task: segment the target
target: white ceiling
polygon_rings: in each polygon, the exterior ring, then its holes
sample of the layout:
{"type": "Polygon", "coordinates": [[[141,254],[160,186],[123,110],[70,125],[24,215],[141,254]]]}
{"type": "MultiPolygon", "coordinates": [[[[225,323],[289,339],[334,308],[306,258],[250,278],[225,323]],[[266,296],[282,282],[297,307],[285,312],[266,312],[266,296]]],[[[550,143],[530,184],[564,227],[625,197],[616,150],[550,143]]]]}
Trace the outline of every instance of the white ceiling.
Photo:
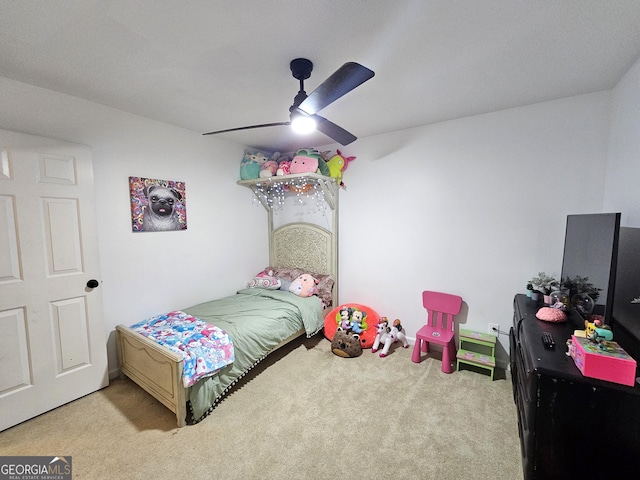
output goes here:
{"type": "MultiPolygon", "coordinates": [[[[640,0],[341,0],[68,0],[62,1],[0,0],[0,76],[76,96],[135,114],[193,130],[194,134],[227,128],[288,120],[288,109],[300,86],[289,70],[289,61],[300,56],[312,60],[315,69],[304,87],[308,94],[344,62],[355,61],[375,70],[375,77],[320,112],[323,116],[361,137],[575,95],[611,89],[640,56],[640,0]]],[[[332,144],[325,136],[300,139],[286,127],[274,127],[223,135],[229,140],[266,149],[288,151],[303,146],[332,144]]]]}

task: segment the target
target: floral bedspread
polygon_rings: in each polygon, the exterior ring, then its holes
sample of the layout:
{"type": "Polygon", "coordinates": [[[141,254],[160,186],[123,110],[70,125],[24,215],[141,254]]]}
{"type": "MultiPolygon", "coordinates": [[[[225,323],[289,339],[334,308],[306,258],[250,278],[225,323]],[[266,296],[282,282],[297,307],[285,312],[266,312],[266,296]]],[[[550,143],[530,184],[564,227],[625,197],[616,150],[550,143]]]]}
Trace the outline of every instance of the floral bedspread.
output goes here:
{"type": "Polygon", "coordinates": [[[222,368],[234,361],[234,347],[231,339],[226,332],[217,327],[181,311],[173,311],[166,314],[158,315],[130,326],[133,330],[151,339],[175,352],[184,355],[183,382],[185,387],[191,386],[201,379],[213,375],[222,368]]]}

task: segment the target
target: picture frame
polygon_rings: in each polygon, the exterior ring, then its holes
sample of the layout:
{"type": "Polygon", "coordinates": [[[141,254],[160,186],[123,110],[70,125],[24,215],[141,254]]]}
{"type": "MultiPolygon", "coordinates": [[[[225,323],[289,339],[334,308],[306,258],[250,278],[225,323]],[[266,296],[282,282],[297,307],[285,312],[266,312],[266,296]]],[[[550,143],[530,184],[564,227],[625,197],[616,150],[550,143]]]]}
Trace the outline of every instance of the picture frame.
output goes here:
{"type": "Polygon", "coordinates": [[[187,230],[186,199],[186,192],[185,183],[181,181],[165,180],[130,176],[129,180],[132,232],[167,231],[187,230]]]}

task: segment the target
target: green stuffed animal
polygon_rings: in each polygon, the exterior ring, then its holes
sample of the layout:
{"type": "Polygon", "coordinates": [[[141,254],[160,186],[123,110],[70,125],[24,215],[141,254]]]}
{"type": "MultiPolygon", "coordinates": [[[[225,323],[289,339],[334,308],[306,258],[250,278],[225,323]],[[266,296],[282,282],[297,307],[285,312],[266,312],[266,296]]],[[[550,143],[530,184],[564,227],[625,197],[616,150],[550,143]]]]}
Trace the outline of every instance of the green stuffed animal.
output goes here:
{"type": "Polygon", "coordinates": [[[269,160],[269,156],[263,152],[255,151],[245,150],[244,156],[241,162],[240,173],[241,180],[256,179],[260,178],[260,172],[263,165],[269,160]]]}

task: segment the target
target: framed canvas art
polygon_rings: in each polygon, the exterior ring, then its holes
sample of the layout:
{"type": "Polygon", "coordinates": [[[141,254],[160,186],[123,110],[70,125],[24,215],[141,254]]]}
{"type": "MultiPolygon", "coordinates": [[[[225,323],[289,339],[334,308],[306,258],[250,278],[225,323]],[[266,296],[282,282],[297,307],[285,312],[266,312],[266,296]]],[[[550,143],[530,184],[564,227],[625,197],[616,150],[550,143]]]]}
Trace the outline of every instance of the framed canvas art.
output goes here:
{"type": "Polygon", "coordinates": [[[179,181],[163,180],[140,177],[129,177],[132,227],[133,232],[187,230],[186,204],[185,183],[179,181]]]}

